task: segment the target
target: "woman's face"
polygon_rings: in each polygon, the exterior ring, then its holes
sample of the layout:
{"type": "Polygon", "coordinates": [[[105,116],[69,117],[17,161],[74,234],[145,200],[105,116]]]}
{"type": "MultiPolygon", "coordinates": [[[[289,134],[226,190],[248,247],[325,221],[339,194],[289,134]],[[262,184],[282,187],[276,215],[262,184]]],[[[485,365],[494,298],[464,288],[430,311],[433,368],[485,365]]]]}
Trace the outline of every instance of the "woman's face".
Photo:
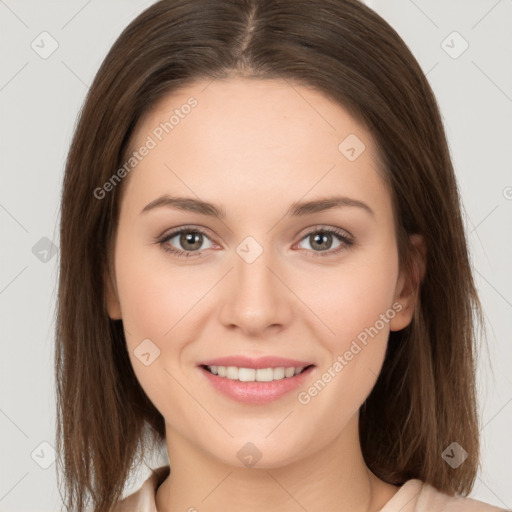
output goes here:
{"type": "Polygon", "coordinates": [[[311,89],[278,80],[231,79],[197,83],[167,97],[141,120],[130,144],[138,153],[136,164],[125,179],[114,252],[115,286],[107,285],[109,316],[123,320],[130,359],[141,386],[165,419],[168,443],[185,444],[191,449],[233,466],[277,467],[314,454],[344,436],[354,436],[358,410],[373,387],[383,363],[389,331],[401,329],[410,322],[413,308],[405,276],[400,274],[390,194],[377,170],[376,148],[370,134],[341,107],[311,89]]]}

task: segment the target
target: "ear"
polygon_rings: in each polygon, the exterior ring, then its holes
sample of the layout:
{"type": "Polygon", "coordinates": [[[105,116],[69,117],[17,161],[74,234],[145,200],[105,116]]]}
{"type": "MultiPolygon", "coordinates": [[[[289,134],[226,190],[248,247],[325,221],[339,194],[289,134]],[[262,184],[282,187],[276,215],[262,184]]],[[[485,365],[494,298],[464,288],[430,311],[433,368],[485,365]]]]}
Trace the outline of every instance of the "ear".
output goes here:
{"type": "Polygon", "coordinates": [[[105,299],[106,307],[109,317],[113,320],[118,320],[122,318],[120,304],[118,296],[117,289],[109,272],[106,269],[104,272],[104,281],[105,299]]]}
{"type": "Polygon", "coordinates": [[[401,269],[395,291],[394,302],[398,302],[402,307],[390,322],[390,329],[393,331],[398,331],[408,326],[412,320],[421,284],[425,274],[427,253],[425,240],[423,236],[418,234],[413,234],[409,236],[411,244],[411,256],[412,260],[410,266],[405,266],[401,269]]]}

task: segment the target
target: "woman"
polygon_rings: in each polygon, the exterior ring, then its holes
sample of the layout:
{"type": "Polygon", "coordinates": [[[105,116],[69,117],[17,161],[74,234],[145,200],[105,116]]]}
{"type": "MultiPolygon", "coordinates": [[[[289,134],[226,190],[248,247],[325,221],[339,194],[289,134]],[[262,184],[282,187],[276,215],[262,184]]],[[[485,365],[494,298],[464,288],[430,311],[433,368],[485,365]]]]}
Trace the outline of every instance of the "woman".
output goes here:
{"type": "Polygon", "coordinates": [[[90,496],[94,512],[113,510],[173,512],[179,510],[384,510],[499,510],[462,496],[471,490],[478,466],[478,423],[475,404],[473,311],[480,312],[469,262],[454,174],[435,98],[418,64],[395,30],[359,1],[161,1],[151,6],[126,28],[107,55],[88,94],[69,153],[64,181],[61,214],[61,262],[56,357],[58,412],[57,445],[62,455],[67,510],[83,511],[90,496]],[[120,501],[127,478],[155,446],[166,445],[170,465],[158,468],[137,492],[120,501]]]}

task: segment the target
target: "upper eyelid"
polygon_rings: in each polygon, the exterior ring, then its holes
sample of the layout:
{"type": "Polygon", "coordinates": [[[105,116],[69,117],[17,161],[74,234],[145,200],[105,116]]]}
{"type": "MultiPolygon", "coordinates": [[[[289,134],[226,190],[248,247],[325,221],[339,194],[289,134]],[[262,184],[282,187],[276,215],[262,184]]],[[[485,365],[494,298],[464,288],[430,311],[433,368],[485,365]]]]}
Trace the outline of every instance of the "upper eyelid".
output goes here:
{"type": "Polygon", "coordinates": [[[171,229],[169,232],[165,232],[157,238],[159,241],[168,240],[184,232],[198,232],[208,237],[213,243],[215,237],[210,236],[207,229],[202,227],[194,226],[183,226],[185,227],[176,228],[175,230],[171,229]]]}
{"type": "MultiPolygon", "coordinates": [[[[343,228],[338,227],[319,224],[315,224],[317,225],[310,226],[306,228],[304,234],[300,237],[301,241],[305,237],[313,233],[320,231],[330,231],[339,236],[343,235],[352,240],[354,237],[350,232],[343,228]]],[[[297,238],[302,230],[296,235],[297,238]]]]}

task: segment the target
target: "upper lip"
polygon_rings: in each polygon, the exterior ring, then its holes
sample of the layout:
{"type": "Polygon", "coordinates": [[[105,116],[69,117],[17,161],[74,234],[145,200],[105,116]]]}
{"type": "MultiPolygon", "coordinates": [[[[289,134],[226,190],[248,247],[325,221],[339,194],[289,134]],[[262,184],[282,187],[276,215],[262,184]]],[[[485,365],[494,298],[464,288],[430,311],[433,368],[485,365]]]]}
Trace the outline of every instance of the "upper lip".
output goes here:
{"type": "Polygon", "coordinates": [[[233,355],[235,356],[230,356],[207,360],[201,362],[198,366],[232,366],[242,368],[252,368],[254,369],[287,367],[306,367],[312,365],[313,363],[299,360],[270,356],[255,358],[239,355],[233,355]]]}

